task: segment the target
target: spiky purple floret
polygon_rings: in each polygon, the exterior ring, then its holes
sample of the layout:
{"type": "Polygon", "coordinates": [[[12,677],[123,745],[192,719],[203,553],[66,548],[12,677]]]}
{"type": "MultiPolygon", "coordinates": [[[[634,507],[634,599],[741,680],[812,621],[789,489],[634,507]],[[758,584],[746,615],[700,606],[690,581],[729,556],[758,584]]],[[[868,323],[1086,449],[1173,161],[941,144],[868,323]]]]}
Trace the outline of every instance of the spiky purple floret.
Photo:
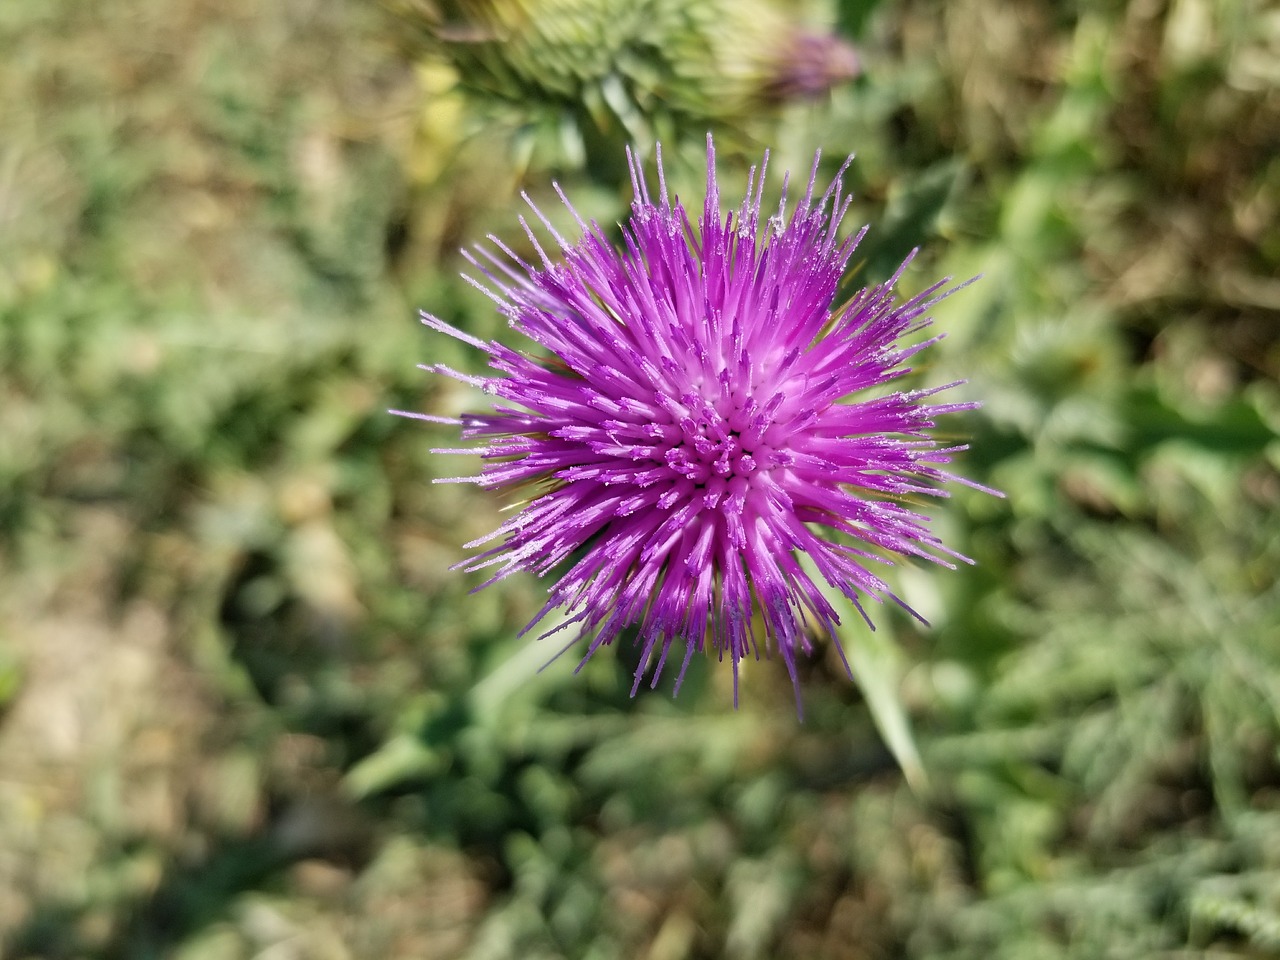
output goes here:
{"type": "Polygon", "coordinates": [[[833,633],[839,619],[799,555],[867,618],[860,597],[898,599],[868,565],[897,553],[949,565],[960,556],[943,545],[909,503],[917,495],[946,496],[941,485],[958,479],[943,468],[961,447],[941,447],[927,435],[938,417],[976,404],[925,402],[944,388],[896,392],[884,386],[907,372],[908,359],[938,338],[901,347],[902,339],[928,325],[925,313],[948,292],[945,280],[901,303],[892,291],[901,273],[833,308],[833,298],[862,232],[841,241],[837,229],[849,206],[839,176],[816,197],[817,156],[802,200],[787,218],[785,177],[778,214],[760,221],[766,161],[749,175],[745,198],[735,214],[721,215],[713,145],[708,137],[706,198],[696,227],[678,198],[670,197],[658,152],[658,197],[652,197],[638,158],[629,156],[635,198],[620,251],[560,194],[583,234],[571,244],[529,203],[561,250],[554,261],[521,218],[541,264],[529,264],[496,238],[468,259],[489,281],[481,285],[515,329],[538,347],[527,353],[471,336],[424,312],[423,322],[486,353],[492,376],[470,376],[437,364],[424,367],[475,386],[497,398],[492,411],[461,417],[462,438],[480,443],[472,450],[486,461],[479,476],[454,478],[493,488],[525,491],[531,498],[510,520],[468,548],[494,544],[459,566],[466,571],[497,568],[485,587],[517,571],[560,575],[526,633],[558,607],[567,615],[552,633],[574,624],[589,644],[581,662],[634,626],[641,651],[632,694],[650,668],[655,685],[676,639],[685,645],[676,691],[694,653],[708,647],[733,665],[736,703],[739,662],[771,649],[780,654],[795,684],[797,653],[811,653],[810,630],[833,633]]]}

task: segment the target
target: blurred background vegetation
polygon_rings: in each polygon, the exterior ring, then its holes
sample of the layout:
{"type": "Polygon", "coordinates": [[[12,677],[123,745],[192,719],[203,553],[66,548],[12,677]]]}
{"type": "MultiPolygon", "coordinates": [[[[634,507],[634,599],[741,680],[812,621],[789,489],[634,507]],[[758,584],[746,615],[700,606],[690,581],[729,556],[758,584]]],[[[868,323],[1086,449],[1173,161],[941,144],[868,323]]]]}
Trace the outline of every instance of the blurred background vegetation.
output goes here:
{"type": "Polygon", "coordinates": [[[455,0],[220,0],[0,3],[0,955],[18,958],[944,958],[1267,957],[1280,952],[1280,13],[1262,0],[455,0]],[[962,470],[1007,492],[1004,502],[962,492],[936,512],[947,541],[979,561],[973,570],[897,569],[895,582],[932,627],[883,609],[877,634],[849,633],[862,684],[850,685],[829,645],[805,669],[806,721],[798,724],[785,672],[767,663],[745,673],[742,709],[731,710],[727,672],[696,662],[679,701],[661,690],[630,701],[628,651],[599,657],[580,675],[512,636],[538,605],[540,585],[523,579],[468,597],[476,580],[448,572],[464,542],[495,525],[500,503],[478,492],[429,482],[460,468],[427,452],[449,434],[386,415],[387,407],[453,412],[476,401],[416,371],[415,361],[479,362],[414,322],[421,306],[486,337],[504,325],[458,277],[458,248],[494,231],[516,242],[521,188],[546,201],[555,177],[589,216],[616,223],[627,207],[621,147],[661,139],[674,183],[697,199],[706,130],[716,131],[727,202],[766,145],[774,173],[855,153],[856,220],[873,224],[854,282],[881,279],[917,244],[908,293],[944,274],[985,278],[936,311],[946,338],[919,376],[930,383],[965,377],[984,410],[950,427],[975,441],[962,470]],[[925,775],[909,788],[867,704],[901,757],[909,720],[925,775]]]}

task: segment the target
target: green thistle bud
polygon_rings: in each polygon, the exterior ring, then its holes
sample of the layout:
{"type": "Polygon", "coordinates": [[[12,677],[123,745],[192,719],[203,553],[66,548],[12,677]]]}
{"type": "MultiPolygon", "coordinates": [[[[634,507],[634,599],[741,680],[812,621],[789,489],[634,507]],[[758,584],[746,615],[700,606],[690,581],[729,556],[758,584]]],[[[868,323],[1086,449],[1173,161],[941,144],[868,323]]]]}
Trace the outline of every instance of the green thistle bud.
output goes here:
{"type": "Polygon", "coordinates": [[[398,0],[402,13],[426,31],[435,53],[453,64],[460,82],[482,106],[504,108],[530,153],[549,145],[558,161],[580,166],[588,153],[618,155],[616,140],[646,144],[658,138],[672,141],[691,131],[701,138],[707,130],[748,131],[786,101],[817,96],[858,72],[854,49],[838,38],[806,28],[775,0],[455,0],[430,5],[422,0],[398,0]]]}

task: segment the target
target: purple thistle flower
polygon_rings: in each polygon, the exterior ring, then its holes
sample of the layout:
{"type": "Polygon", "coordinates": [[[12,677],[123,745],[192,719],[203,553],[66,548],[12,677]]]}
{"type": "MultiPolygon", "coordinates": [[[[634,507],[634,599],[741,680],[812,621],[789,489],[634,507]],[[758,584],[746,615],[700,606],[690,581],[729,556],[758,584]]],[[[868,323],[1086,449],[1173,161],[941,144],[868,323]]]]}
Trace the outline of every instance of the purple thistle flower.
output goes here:
{"type": "Polygon", "coordinates": [[[696,226],[680,200],[669,195],[658,151],[658,196],[653,198],[637,157],[628,153],[635,198],[619,250],[556,189],[583,232],[571,243],[524,197],[561,249],[553,260],[521,217],[541,264],[528,263],[495,237],[467,259],[488,278],[488,286],[473,280],[535,349],[525,352],[478,339],[424,312],[423,323],[483,351],[494,374],[474,377],[435,363],[423,368],[480,388],[496,398],[493,410],[456,419],[408,413],[430,421],[458,424],[475,449],[436,451],[478,454],[486,461],[479,476],[448,479],[526,496],[518,513],[469,548],[498,542],[457,567],[468,572],[497,567],[485,587],[515,572],[560,573],[546,603],[522,635],[559,607],[566,618],[548,634],[575,624],[588,645],[580,665],[630,627],[638,628],[639,659],[632,694],[650,668],[655,686],[675,640],[684,644],[676,691],[695,652],[708,648],[733,664],[736,706],[739,663],[776,650],[797,687],[796,656],[812,652],[811,632],[834,634],[839,619],[823,591],[835,589],[848,598],[873,629],[860,598],[890,598],[910,610],[869,567],[894,555],[971,562],[943,545],[911,503],[917,495],[947,496],[941,485],[959,479],[943,468],[963,446],[942,447],[927,435],[938,417],[977,404],[925,402],[948,387],[903,392],[885,386],[908,372],[907,360],[939,338],[902,347],[902,339],[928,325],[926,312],[948,293],[945,280],[900,303],[892,290],[906,264],[886,282],[832,306],[850,257],[867,228],[842,241],[837,230],[850,204],[840,184],[848,162],[823,194],[815,196],[818,157],[799,205],[786,217],[786,178],[777,215],[760,220],[767,159],[749,174],[745,198],[735,214],[721,215],[713,146],[709,136],[705,206],[696,226]]]}

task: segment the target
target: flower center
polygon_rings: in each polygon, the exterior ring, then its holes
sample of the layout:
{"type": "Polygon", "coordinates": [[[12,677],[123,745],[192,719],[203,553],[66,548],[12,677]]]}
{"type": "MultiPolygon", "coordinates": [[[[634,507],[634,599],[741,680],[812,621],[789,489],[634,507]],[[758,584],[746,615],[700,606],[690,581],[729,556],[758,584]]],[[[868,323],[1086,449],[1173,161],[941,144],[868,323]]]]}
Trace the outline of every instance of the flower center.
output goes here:
{"type": "Polygon", "coordinates": [[[759,414],[751,400],[741,405],[727,399],[716,405],[697,395],[686,395],[682,400],[683,411],[663,431],[668,444],[660,456],[670,469],[701,488],[715,480],[727,481],[736,478],[748,479],[759,470],[770,465],[773,451],[765,444],[763,434],[767,419],[759,414]]]}

